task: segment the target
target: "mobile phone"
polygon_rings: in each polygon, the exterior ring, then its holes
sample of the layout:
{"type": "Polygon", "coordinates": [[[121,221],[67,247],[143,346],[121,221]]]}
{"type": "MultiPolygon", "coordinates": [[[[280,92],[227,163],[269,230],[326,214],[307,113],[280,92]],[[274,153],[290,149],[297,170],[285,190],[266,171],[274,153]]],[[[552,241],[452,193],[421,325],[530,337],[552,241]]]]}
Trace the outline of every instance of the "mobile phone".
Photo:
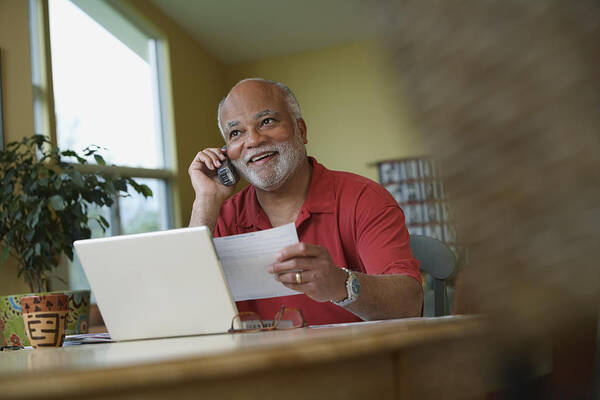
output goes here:
{"type": "Polygon", "coordinates": [[[226,150],[226,146],[222,148],[225,152],[226,159],[218,169],[217,173],[219,181],[226,186],[232,186],[236,184],[239,178],[239,176],[237,172],[233,166],[228,156],[226,150]]]}

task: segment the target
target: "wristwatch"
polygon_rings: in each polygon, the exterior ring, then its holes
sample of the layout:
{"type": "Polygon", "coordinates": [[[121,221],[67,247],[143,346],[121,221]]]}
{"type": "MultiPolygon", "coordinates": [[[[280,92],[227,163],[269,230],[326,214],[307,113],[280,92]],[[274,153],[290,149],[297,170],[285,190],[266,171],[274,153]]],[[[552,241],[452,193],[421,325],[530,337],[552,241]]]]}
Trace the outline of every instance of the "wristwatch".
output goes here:
{"type": "Polygon", "coordinates": [[[347,297],[344,299],[338,302],[331,300],[332,303],[338,306],[345,306],[350,304],[357,300],[360,292],[360,282],[357,276],[354,272],[349,270],[346,268],[342,268],[348,275],[346,282],[347,297]]]}

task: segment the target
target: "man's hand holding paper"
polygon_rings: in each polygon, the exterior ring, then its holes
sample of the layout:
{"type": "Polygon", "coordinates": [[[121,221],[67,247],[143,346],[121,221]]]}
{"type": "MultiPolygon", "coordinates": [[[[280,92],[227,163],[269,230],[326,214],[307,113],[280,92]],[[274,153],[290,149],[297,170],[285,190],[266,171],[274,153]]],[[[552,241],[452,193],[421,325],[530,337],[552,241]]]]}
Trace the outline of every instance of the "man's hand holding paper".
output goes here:
{"type": "Polygon", "coordinates": [[[325,247],[306,243],[297,243],[283,249],[277,253],[275,262],[269,267],[268,272],[274,274],[275,278],[288,288],[302,292],[318,302],[325,302],[331,299],[342,299],[346,297],[346,290],[345,285],[340,285],[340,282],[345,282],[346,273],[335,266],[328,251],[325,247]]]}

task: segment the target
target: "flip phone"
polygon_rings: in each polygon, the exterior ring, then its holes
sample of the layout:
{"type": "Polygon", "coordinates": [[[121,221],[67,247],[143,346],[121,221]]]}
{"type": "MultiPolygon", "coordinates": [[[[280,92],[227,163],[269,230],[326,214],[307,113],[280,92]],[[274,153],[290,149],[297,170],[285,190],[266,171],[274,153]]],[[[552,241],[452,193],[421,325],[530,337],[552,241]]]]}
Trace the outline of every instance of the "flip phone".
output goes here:
{"type": "Polygon", "coordinates": [[[237,172],[233,166],[228,156],[226,151],[226,147],[222,148],[225,152],[226,159],[218,169],[217,173],[219,181],[226,186],[232,186],[236,184],[239,178],[239,176],[237,172]]]}

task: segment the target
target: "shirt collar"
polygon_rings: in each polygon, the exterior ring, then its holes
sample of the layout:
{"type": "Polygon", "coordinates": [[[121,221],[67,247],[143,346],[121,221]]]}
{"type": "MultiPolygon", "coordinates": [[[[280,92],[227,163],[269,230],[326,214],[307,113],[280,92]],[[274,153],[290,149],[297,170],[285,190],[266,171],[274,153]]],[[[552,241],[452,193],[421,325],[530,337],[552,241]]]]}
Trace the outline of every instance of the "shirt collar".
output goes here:
{"type": "Polygon", "coordinates": [[[255,189],[253,185],[250,185],[246,194],[247,200],[242,202],[239,216],[239,225],[243,228],[250,228],[255,226],[260,230],[268,229],[271,228],[270,222],[257,200],[255,189]]]}
{"type": "Polygon", "coordinates": [[[312,157],[308,157],[313,167],[311,180],[308,195],[301,209],[305,209],[308,213],[331,213],[335,212],[335,184],[332,173],[315,159],[312,157]]]}
{"type": "MultiPolygon", "coordinates": [[[[308,219],[312,213],[335,213],[335,195],[334,180],[330,171],[312,157],[308,157],[309,161],[313,167],[312,172],[308,195],[302,206],[296,221],[297,226],[306,219],[308,219]]],[[[239,219],[240,226],[244,228],[249,228],[253,226],[261,230],[271,228],[271,225],[264,211],[258,202],[254,186],[250,185],[247,194],[248,198],[240,212],[239,219]]]]}

